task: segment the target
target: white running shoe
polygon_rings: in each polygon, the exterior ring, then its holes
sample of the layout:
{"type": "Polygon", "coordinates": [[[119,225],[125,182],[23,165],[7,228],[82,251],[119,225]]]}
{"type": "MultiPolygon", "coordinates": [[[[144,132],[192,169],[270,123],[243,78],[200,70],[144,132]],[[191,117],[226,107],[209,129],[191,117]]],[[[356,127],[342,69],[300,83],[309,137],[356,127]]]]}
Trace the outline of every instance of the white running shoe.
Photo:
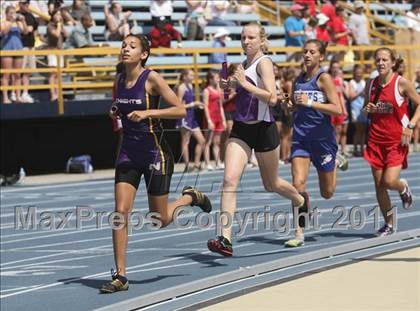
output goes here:
{"type": "Polygon", "coordinates": [[[17,100],[16,93],[15,92],[11,92],[10,95],[10,100],[14,102],[18,101],[17,100]]]}
{"type": "Polygon", "coordinates": [[[21,97],[22,101],[25,103],[34,103],[34,99],[32,97],[29,93],[23,93],[21,97]]]}
{"type": "Polygon", "coordinates": [[[206,167],[207,170],[209,171],[213,171],[215,168],[210,164],[209,163],[206,167]]]}

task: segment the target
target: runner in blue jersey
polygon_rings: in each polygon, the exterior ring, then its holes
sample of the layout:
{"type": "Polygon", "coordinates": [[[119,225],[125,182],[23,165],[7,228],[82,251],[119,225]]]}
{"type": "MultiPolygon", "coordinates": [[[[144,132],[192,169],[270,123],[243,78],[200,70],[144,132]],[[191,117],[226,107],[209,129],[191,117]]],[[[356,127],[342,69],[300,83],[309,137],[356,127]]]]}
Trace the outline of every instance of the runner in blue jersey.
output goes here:
{"type": "MultiPolygon", "coordinates": [[[[342,110],[334,83],[330,75],[320,68],[320,63],[324,60],[326,48],[323,42],[313,39],[305,42],[303,49],[305,70],[296,78],[293,86],[292,107],[294,111],[294,118],[291,157],[293,182],[294,187],[301,192],[305,191],[311,161],[317,170],[321,195],[327,199],[331,198],[335,190],[336,184],[336,170],[337,146],[335,132],[330,119],[330,115],[342,115],[342,110]]],[[[309,210],[295,210],[294,215],[303,213],[295,223],[295,237],[285,243],[285,247],[296,247],[304,244],[304,232],[305,222],[309,217],[309,210]]],[[[345,167],[344,158],[340,157],[338,166],[345,167]]]]}
{"type": "MultiPolygon", "coordinates": [[[[236,86],[236,90],[234,122],[225,153],[225,166],[221,204],[221,211],[232,220],[236,209],[236,192],[239,182],[253,150],[255,150],[261,176],[265,190],[269,192],[275,192],[292,201],[293,206],[300,208],[305,208],[306,204],[305,196],[300,194],[290,183],[278,176],[279,150],[279,138],[275,122],[269,107],[277,105],[277,98],[273,65],[271,59],[265,54],[267,42],[265,30],[259,23],[251,23],[243,27],[241,35],[242,47],[246,55],[246,61],[239,65],[232,77],[223,82],[222,86],[236,86]]],[[[231,226],[224,226],[221,231],[221,235],[208,241],[208,249],[224,256],[233,256],[233,250],[231,240],[232,230],[231,226]]]]}
{"type": "Polygon", "coordinates": [[[135,197],[142,176],[144,176],[148,195],[149,211],[156,213],[152,223],[162,227],[167,226],[173,219],[174,212],[177,207],[189,205],[199,206],[205,212],[211,212],[211,204],[207,196],[191,187],[185,187],[180,198],[173,202],[168,203],[168,196],[174,163],[171,151],[164,139],[160,119],[177,119],[185,116],[185,109],[177,97],[159,74],[144,67],[150,52],[149,42],[145,36],[129,34],[123,41],[121,51],[121,58],[125,68],[124,73],[117,76],[115,87],[115,98],[114,105],[118,109],[111,109],[110,114],[112,118],[121,118],[122,126],[122,140],[116,163],[115,178],[115,211],[122,215],[124,220],[122,228],[118,229],[113,228],[114,258],[117,272],[112,273],[112,281],[101,286],[100,293],[112,293],[128,289],[128,280],[126,276],[126,253],[128,238],[128,216],[133,207],[135,197]],[[160,98],[161,96],[169,108],[160,109],[160,98]]]}

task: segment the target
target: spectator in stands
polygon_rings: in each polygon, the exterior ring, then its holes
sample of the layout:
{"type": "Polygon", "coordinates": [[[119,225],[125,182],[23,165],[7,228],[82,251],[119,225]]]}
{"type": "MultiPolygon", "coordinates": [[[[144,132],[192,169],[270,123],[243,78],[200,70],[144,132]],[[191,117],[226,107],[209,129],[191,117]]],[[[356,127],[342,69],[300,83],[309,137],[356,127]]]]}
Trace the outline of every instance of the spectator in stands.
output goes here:
{"type": "Polygon", "coordinates": [[[309,11],[309,15],[313,17],[315,17],[316,13],[316,5],[315,0],[294,0],[294,3],[297,4],[307,7],[309,11]]]}
{"type": "Polygon", "coordinates": [[[84,0],[73,0],[73,3],[71,7],[71,14],[72,18],[76,21],[81,21],[83,16],[86,15],[91,15],[91,10],[89,4],[84,0]]]}
{"type": "Polygon", "coordinates": [[[257,2],[255,1],[251,4],[242,4],[237,0],[231,0],[230,3],[230,9],[235,12],[241,14],[256,13],[258,9],[257,2]]]}
{"type": "Polygon", "coordinates": [[[413,3],[412,6],[411,10],[406,14],[406,22],[407,28],[411,29],[409,30],[420,32],[420,2],[415,2],[417,3],[413,3]]]}
{"type": "MultiPolygon", "coordinates": [[[[57,9],[52,12],[51,19],[47,27],[48,49],[63,49],[64,43],[67,37],[68,37],[68,33],[64,26],[63,22],[63,18],[61,14],[61,10],[57,9]]],[[[63,57],[60,57],[60,63],[58,64],[56,55],[48,55],[47,58],[49,67],[55,67],[59,66],[64,67],[64,62],[63,57]]],[[[54,101],[58,99],[58,89],[51,86],[50,91],[50,100],[54,101]]],[[[50,74],[49,80],[49,84],[52,85],[57,84],[57,74],[54,72],[50,74]]]]}
{"type": "Polygon", "coordinates": [[[229,1],[225,0],[213,0],[209,2],[209,4],[211,12],[211,19],[208,23],[209,26],[236,26],[236,23],[234,21],[226,20],[225,17],[228,12],[230,5],[229,1]]]}
{"type": "MultiPolygon", "coordinates": [[[[225,41],[227,37],[230,33],[229,32],[226,28],[219,28],[216,32],[214,36],[214,41],[212,45],[213,48],[222,48],[226,47],[226,45],[225,41]]],[[[209,56],[209,63],[212,64],[218,63],[222,63],[227,61],[227,53],[223,52],[214,52],[216,53],[211,53],[209,56]]]]}
{"type": "MultiPolygon", "coordinates": [[[[34,15],[30,13],[28,9],[30,0],[26,0],[22,1],[19,1],[19,9],[18,14],[24,16],[27,27],[27,33],[22,35],[21,37],[23,45],[23,50],[34,50],[35,40],[35,34],[37,30],[38,24],[34,15]]],[[[21,97],[22,102],[27,103],[33,103],[34,99],[30,96],[28,91],[28,87],[30,83],[30,79],[31,73],[22,73],[22,84],[25,89],[23,91],[21,97]]],[[[36,55],[27,55],[23,57],[23,69],[32,69],[36,68],[36,55]]]]}
{"type": "Polygon", "coordinates": [[[93,40],[91,32],[89,30],[93,25],[93,18],[88,14],[86,14],[81,17],[81,22],[77,23],[73,29],[66,43],[67,48],[75,48],[98,47],[103,45],[101,44],[96,44],[93,40]]]}
{"type": "Polygon", "coordinates": [[[50,15],[56,10],[60,10],[63,21],[64,24],[69,25],[74,25],[77,23],[76,22],[71,15],[69,10],[64,4],[64,0],[48,0],[48,11],[50,15]]]}
{"type": "MultiPolygon", "coordinates": [[[[346,20],[345,20],[347,15],[343,7],[337,7],[336,12],[336,17],[332,23],[333,41],[336,45],[343,46],[349,46],[351,41],[350,40],[351,36],[354,38],[353,32],[348,28],[346,24],[346,20]]],[[[341,61],[344,59],[344,56],[346,53],[345,49],[337,54],[337,59],[341,61]]]]}
{"type": "Polygon", "coordinates": [[[152,0],[150,6],[150,11],[152,19],[152,23],[156,26],[158,22],[159,22],[161,17],[165,17],[167,22],[170,23],[171,21],[171,16],[173,12],[172,1],[168,0],[152,0]]]}
{"type": "Polygon", "coordinates": [[[36,11],[37,13],[35,16],[39,25],[46,25],[48,22],[50,15],[48,10],[48,6],[45,0],[31,0],[30,5],[32,11],[36,11]]]}
{"type": "MultiPolygon", "coordinates": [[[[288,17],[285,21],[284,25],[285,31],[285,36],[286,46],[302,47],[305,40],[305,24],[302,18],[303,14],[304,7],[298,4],[295,4],[290,7],[292,14],[293,15],[288,17]]],[[[295,59],[293,60],[298,61],[301,57],[301,53],[297,52],[298,53],[293,53],[289,56],[288,60],[295,59]]]]}
{"type": "MultiPolygon", "coordinates": [[[[1,50],[21,50],[23,47],[21,35],[27,33],[27,27],[24,15],[16,15],[16,10],[12,5],[5,8],[5,17],[0,24],[0,31],[1,39],[0,44],[1,50]]],[[[21,69],[23,60],[21,56],[16,57],[2,56],[1,59],[1,65],[2,69],[21,69]]],[[[4,73],[2,79],[2,86],[8,86],[10,77],[12,78],[12,85],[17,86],[21,86],[21,78],[20,74],[10,74],[4,73]]],[[[3,90],[3,103],[10,105],[11,101],[22,102],[20,89],[15,92],[11,92],[11,97],[9,98],[7,90],[3,90]]]]}
{"type": "Polygon", "coordinates": [[[328,23],[327,21],[327,26],[331,31],[333,22],[336,17],[336,0],[323,0],[322,3],[323,3],[319,12],[325,14],[329,19],[328,23]]]}
{"type": "Polygon", "coordinates": [[[316,29],[316,38],[317,40],[329,43],[331,42],[331,37],[329,31],[327,27],[327,22],[328,24],[329,19],[325,14],[321,13],[320,12],[317,16],[318,21],[318,25],[316,29]]]}
{"type": "Polygon", "coordinates": [[[366,116],[363,111],[364,99],[365,90],[366,82],[363,78],[363,69],[361,65],[355,65],[353,69],[353,78],[350,82],[350,94],[349,98],[351,110],[351,119],[355,127],[355,131],[353,137],[353,155],[357,157],[362,157],[364,150],[364,145],[366,138],[365,136],[366,132],[367,120],[366,116]]]}
{"type": "Polygon", "coordinates": [[[318,19],[315,17],[310,17],[307,24],[305,26],[305,40],[316,39],[317,35],[317,33],[318,19]]]}
{"type": "Polygon", "coordinates": [[[368,21],[366,15],[364,14],[365,6],[363,1],[355,1],[354,5],[355,13],[350,16],[349,21],[349,28],[352,32],[354,34],[355,44],[360,45],[370,45],[368,30],[368,21]]]}
{"type": "Polygon", "coordinates": [[[182,47],[182,41],[180,33],[169,23],[167,22],[165,17],[161,16],[155,26],[153,26],[149,35],[151,40],[151,47],[154,48],[163,47],[170,48],[170,44],[171,40],[178,40],[178,47],[182,47]]]}
{"type": "Polygon", "coordinates": [[[106,28],[105,37],[107,41],[117,41],[121,40],[130,33],[130,27],[127,19],[131,16],[132,12],[130,11],[123,13],[123,9],[121,5],[116,2],[112,2],[112,3],[109,9],[106,5],[104,9],[106,28]]]}
{"type": "Polygon", "coordinates": [[[221,137],[226,128],[226,121],[223,109],[223,101],[224,91],[219,87],[220,78],[219,73],[215,72],[209,71],[207,75],[207,85],[203,92],[203,100],[205,116],[203,129],[207,129],[206,136],[206,141],[204,153],[204,157],[207,170],[211,171],[215,169],[223,169],[224,165],[221,161],[220,151],[221,137]],[[210,147],[212,144],[212,151],[215,162],[215,168],[210,163],[210,147]]]}
{"type": "Polygon", "coordinates": [[[348,46],[350,43],[349,39],[353,36],[352,30],[348,28],[346,24],[346,20],[347,15],[343,7],[337,7],[336,12],[336,17],[333,21],[332,25],[332,29],[334,33],[334,37],[333,39],[335,44],[338,45],[348,46]]]}
{"type": "Polygon", "coordinates": [[[208,22],[205,15],[205,11],[207,6],[207,1],[186,0],[187,8],[187,12],[185,24],[186,24],[186,40],[202,40],[204,36],[204,28],[208,22]]]}

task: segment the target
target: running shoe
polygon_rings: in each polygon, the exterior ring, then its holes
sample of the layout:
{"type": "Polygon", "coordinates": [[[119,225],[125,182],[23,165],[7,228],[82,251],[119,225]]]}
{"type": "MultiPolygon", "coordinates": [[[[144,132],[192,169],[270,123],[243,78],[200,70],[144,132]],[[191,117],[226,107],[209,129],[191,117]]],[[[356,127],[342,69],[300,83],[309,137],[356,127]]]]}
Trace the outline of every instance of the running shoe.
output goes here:
{"type": "Polygon", "coordinates": [[[405,185],[405,191],[404,189],[403,193],[400,193],[400,197],[402,201],[402,205],[404,209],[409,209],[412,207],[413,201],[412,194],[407,181],[406,179],[401,179],[401,183],[402,181],[405,185]]]}
{"type": "Polygon", "coordinates": [[[284,243],[284,246],[288,248],[294,248],[299,247],[304,245],[304,235],[300,235],[302,236],[297,236],[294,238],[289,240],[284,243]]]}
{"type": "Polygon", "coordinates": [[[191,206],[197,206],[201,208],[204,212],[209,213],[210,213],[212,209],[212,205],[211,202],[207,196],[201,192],[194,188],[190,186],[185,186],[182,192],[182,195],[187,195],[191,196],[192,200],[191,206]]]}
{"type": "MultiPolygon", "coordinates": [[[[300,194],[304,199],[304,203],[298,209],[298,215],[304,213],[306,213],[311,217],[310,205],[309,196],[307,192],[300,192],[300,194]]],[[[303,216],[302,216],[298,218],[299,227],[304,228],[305,228],[306,224],[306,218],[303,216]]]]}
{"type": "Polygon", "coordinates": [[[341,154],[339,153],[337,153],[336,158],[337,162],[337,166],[340,170],[345,171],[347,170],[349,166],[349,162],[347,158],[341,154]]]}
{"type": "Polygon", "coordinates": [[[387,224],[384,225],[384,226],[377,231],[375,235],[378,237],[382,237],[386,236],[391,235],[395,232],[392,227],[387,224]]]}
{"type": "Polygon", "coordinates": [[[233,250],[231,242],[229,240],[222,236],[218,236],[217,239],[212,239],[208,240],[207,245],[209,250],[213,252],[218,253],[226,257],[231,257],[233,254],[233,250]]]}
{"type": "Polygon", "coordinates": [[[111,273],[112,281],[104,284],[99,290],[100,292],[105,294],[118,292],[119,291],[124,291],[128,290],[129,286],[129,283],[127,278],[123,276],[121,276],[116,272],[112,269],[111,268],[111,273]]]}

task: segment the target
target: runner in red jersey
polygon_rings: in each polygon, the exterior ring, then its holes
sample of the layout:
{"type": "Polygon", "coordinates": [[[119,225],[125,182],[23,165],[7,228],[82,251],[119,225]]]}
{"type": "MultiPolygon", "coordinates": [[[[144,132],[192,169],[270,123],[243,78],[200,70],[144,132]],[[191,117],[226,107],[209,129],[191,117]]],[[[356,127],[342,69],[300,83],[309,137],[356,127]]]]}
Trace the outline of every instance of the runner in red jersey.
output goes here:
{"type": "Polygon", "coordinates": [[[408,148],[415,124],[420,120],[420,97],[417,93],[413,84],[406,79],[393,72],[393,68],[397,68],[395,53],[387,48],[381,48],[375,51],[375,61],[379,76],[366,85],[365,109],[370,115],[371,123],[368,138],[367,148],[364,155],[371,167],[376,189],[376,196],[385,221],[384,226],[377,232],[376,236],[386,236],[395,232],[394,227],[391,202],[387,190],[397,190],[400,194],[403,206],[406,210],[412,206],[413,200],[407,181],[399,178],[401,170],[407,167],[408,148]],[[407,110],[407,97],[417,106],[415,114],[410,121],[407,110]]]}

